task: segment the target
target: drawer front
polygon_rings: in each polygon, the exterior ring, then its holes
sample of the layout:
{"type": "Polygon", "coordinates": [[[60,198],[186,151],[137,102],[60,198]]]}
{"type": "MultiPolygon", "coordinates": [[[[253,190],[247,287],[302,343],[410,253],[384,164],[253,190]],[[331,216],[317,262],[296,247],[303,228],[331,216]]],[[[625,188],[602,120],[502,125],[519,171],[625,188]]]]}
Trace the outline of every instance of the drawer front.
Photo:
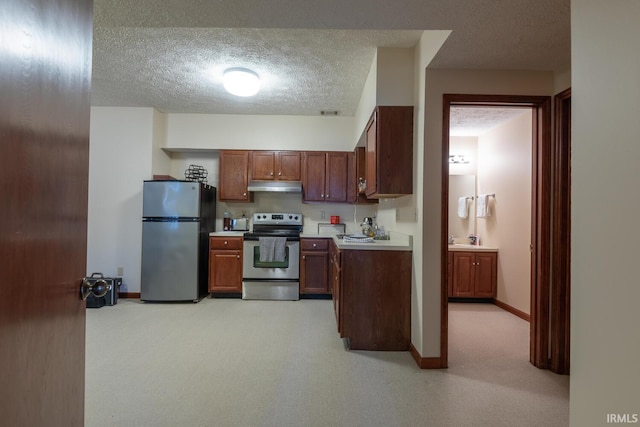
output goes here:
{"type": "Polygon", "coordinates": [[[242,248],[242,243],[243,239],[240,237],[210,237],[210,249],[215,249],[222,250],[226,249],[241,250],[242,248]]]}
{"type": "Polygon", "coordinates": [[[314,238],[312,239],[301,239],[301,250],[306,251],[312,251],[316,250],[321,251],[327,251],[329,246],[329,240],[321,238],[314,238]]]}

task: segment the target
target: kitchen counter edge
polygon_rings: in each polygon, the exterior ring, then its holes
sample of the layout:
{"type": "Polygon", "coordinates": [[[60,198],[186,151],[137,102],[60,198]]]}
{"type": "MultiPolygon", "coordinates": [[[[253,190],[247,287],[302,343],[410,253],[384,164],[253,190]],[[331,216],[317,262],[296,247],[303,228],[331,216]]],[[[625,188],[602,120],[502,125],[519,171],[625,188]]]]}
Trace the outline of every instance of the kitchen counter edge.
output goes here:
{"type": "Polygon", "coordinates": [[[498,248],[486,246],[459,245],[448,245],[448,251],[451,252],[498,252],[498,248]]]}
{"type": "Polygon", "coordinates": [[[337,246],[341,250],[376,250],[399,251],[412,251],[412,235],[402,234],[404,233],[390,232],[390,240],[375,240],[374,243],[359,243],[345,242],[335,236],[332,237],[337,246]]]}
{"type": "Polygon", "coordinates": [[[210,232],[209,235],[211,237],[243,237],[245,231],[217,231],[213,232],[210,232]]]}

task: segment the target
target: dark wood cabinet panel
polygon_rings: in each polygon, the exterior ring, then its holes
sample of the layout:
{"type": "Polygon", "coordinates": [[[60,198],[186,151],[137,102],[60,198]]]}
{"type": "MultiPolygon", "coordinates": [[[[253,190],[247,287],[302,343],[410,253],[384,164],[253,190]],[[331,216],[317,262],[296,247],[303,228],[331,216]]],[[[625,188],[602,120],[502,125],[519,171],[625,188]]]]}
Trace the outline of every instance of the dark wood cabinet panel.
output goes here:
{"type": "Polygon", "coordinates": [[[275,180],[275,152],[269,151],[251,151],[251,179],[260,180],[275,180]]]}
{"type": "Polygon", "coordinates": [[[325,202],[324,192],[326,167],[326,154],[323,152],[307,152],[303,154],[303,194],[302,198],[304,202],[325,202]]]}
{"type": "Polygon", "coordinates": [[[301,252],[301,258],[300,281],[300,294],[329,294],[330,292],[328,277],[328,252],[301,252]]]}
{"type": "Polygon", "coordinates": [[[369,197],[376,195],[378,193],[377,188],[378,179],[377,178],[377,161],[376,156],[377,144],[376,123],[377,111],[374,111],[366,127],[365,132],[366,144],[365,148],[366,186],[365,194],[369,197]]]}
{"type": "Polygon", "coordinates": [[[356,350],[404,351],[409,349],[410,341],[411,274],[412,254],[408,251],[348,250],[340,251],[331,241],[330,254],[331,272],[333,284],[333,298],[339,336],[349,339],[349,349],[356,350]]]}
{"type": "Polygon", "coordinates": [[[219,160],[220,166],[219,171],[218,192],[220,201],[243,202],[248,202],[252,201],[252,194],[247,191],[248,183],[249,151],[239,150],[221,150],[219,160]]]}
{"type": "Polygon", "coordinates": [[[242,292],[242,263],[243,259],[242,246],[242,238],[230,237],[210,237],[209,268],[209,292],[214,293],[237,293],[242,292]]]}
{"type": "Polygon", "coordinates": [[[470,252],[455,252],[454,255],[453,292],[453,296],[458,297],[474,297],[474,280],[475,276],[474,274],[475,270],[474,265],[474,254],[470,252]]]}
{"type": "Polygon", "coordinates": [[[320,202],[343,203],[347,202],[348,161],[350,152],[305,152],[303,156],[303,202],[320,202]]]}
{"type": "Polygon", "coordinates": [[[343,330],[343,318],[341,314],[341,308],[342,300],[341,296],[342,292],[341,279],[342,272],[341,257],[341,252],[332,240],[330,242],[329,254],[330,270],[330,285],[332,292],[332,297],[336,321],[337,329],[340,337],[344,337],[343,330]]]}
{"type": "Polygon", "coordinates": [[[365,190],[360,191],[359,182],[366,182],[366,151],[364,147],[356,147],[355,152],[349,153],[348,160],[347,202],[355,204],[365,204],[378,203],[378,199],[367,199],[365,190]]]}
{"type": "Polygon", "coordinates": [[[330,152],[326,154],[326,165],[325,202],[342,203],[347,202],[347,181],[348,157],[349,153],[345,152],[330,152]]]}
{"type": "Polygon", "coordinates": [[[276,180],[299,181],[301,178],[301,153],[294,151],[251,151],[251,179],[256,180],[276,180]]]}
{"type": "Polygon", "coordinates": [[[368,198],[395,197],[412,194],[413,190],[413,106],[378,106],[374,111],[365,129],[366,156],[365,156],[367,185],[366,194],[368,198]]]}
{"type": "Polygon", "coordinates": [[[449,295],[450,297],[471,298],[495,298],[497,295],[497,253],[493,252],[450,252],[449,257],[452,261],[451,289],[449,295]]]}
{"type": "Polygon", "coordinates": [[[276,159],[277,179],[291,181],[301,181],[301,152],[280,151],[276,159]]]}
{"type": "Polygon", "coordinates": [[[475,287],[475,296],[482,298],[495,298],[497,295],[497,253],[477,253],[475,259],[476,264],[475,287]]]}
{"type": "Polygon", "coordinates": [[[300,240],[301,251],[300,264],[300,294],[329,294],[331,290],[329,278],[329,260],[328,239],[303,239],[300,240]]]}
{"type": "Polygon", "coordinates": [[[448,295],[449,297],[453,296],[453,252],[448,252],[447,272],[448,290],[448,295]]]}

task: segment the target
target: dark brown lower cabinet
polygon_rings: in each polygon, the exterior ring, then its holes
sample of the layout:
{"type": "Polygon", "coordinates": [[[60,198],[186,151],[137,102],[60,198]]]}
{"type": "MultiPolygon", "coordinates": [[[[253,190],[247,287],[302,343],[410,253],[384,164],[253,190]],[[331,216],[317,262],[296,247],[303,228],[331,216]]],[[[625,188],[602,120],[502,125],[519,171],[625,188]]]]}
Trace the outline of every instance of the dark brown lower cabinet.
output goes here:
{"type": "Polygon", "coordinates": [[[300,294],[330,294],[331,290],[329,278],[329,239],[317,238],[302,238],[300,241],[301,250],[300,265],[300,294]]]}
{"type": "Polygon", "coordinates": [[[404,351],[409,350],[410,342],[411,274],[412,256],[410,251],[362,250],[339,250],[332,241],[331,256],[334,290],[334,301],[339,332],[342,337],[348,339],[349,348],[353,350],[404,351]]]}
{"type": "Polygon", "coordinates": [[[213,294],[218,293],[237,293],[242,292],[242,271],[243,253],[242,251],[243,241],[242,237],[210,237],[209,242],[210,246],[209,257],[209,292],[213,294]]]}
{"type": "Polygon", "coordinates": [[[457,251],[448,253],[452,260],[452,273],[450,276],[451,284],[449,296],[461,298],[496,298],[497,294],[497,252],[459,252],[457,251]]]}

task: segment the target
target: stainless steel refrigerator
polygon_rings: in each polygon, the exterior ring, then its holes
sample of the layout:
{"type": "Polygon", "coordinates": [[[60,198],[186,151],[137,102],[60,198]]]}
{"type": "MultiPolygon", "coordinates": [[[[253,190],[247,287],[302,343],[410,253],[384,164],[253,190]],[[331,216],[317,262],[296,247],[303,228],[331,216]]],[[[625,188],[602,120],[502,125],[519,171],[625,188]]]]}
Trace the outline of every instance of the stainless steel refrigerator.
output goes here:
{"type": "Polygon", "coordinates": [[[143,301],[198,301],[208,294],[208,236],[215,228],[216,189],[203,183],[184,181],[144,181],[143,190],[141,297],[143,301]]]}

